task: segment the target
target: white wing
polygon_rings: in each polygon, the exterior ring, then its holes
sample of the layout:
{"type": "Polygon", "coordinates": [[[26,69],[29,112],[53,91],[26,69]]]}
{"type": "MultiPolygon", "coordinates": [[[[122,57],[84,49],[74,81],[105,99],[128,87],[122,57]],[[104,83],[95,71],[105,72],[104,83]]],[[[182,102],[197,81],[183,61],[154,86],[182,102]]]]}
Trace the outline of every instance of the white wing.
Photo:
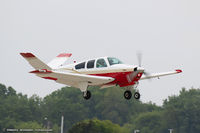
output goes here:
{"type": "Polygon", "coordinates": [[[145,75],[142,76],[140,80],[153,78],[159,77],[158,78],[162,76],[172,75],[173,74],[177,74],[182,72],[182,70],[179,70],[178,68],[178,70],[166,72],[159,73],[155,73],[148,75],[145,76],[145,75]]]}
{"type": "Polygon", "coordinates": [[[56,82],[60,83],[74,87],[78,88],[82,91],[85,91],[89,85],[103,85],[111,82],[116,79],[109,77],[97,76],[82,74],[73,73],[67,72],[49,71],[43,71],[35,70],[37,71],[33,71],[30,73],[34,73],[38,76],[45,79],[55,80],[56,82]]]}

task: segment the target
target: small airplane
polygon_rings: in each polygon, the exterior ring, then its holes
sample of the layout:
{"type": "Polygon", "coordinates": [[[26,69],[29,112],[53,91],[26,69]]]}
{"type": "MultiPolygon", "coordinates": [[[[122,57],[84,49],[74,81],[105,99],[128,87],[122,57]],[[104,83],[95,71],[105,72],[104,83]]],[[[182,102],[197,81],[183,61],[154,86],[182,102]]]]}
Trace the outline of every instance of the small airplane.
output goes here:
{"type": "MultiPolygon", "coordinates": [[[[179,69],[173,71],[158,73],[151,74],[147,73],[143,67],[141,67],[141,55],[138,56],[139,65],[131,65],[125,64],[117,58],[113,57],[102,57],[79,62],[75,62],[72,64],[65,65],[66,61],[71,57],[72,53],[61,53],[55,58],[47,64],[43,62],[31,53],[20,53],[29,63],[35,70],[30,72],[34,74],[39,77],[50,80],[53,80],[59,83],[74,87],[80,89],[83,94],[84,99],[90,99],[92,93],[88,89],[89,86],[100,86],[100,88],[105,88],[115,86],[125,87],[127,89],[124,93],[124,98],[128,100],[132,97],[131,89],[137,89],[138,83],[139,85],[139,80],[149,79],[164,76],[181,73],[183,71],[179,69]]],[[[137,91],[133,94],[135,99],[139,99],[141,94],[137,91]]]]}

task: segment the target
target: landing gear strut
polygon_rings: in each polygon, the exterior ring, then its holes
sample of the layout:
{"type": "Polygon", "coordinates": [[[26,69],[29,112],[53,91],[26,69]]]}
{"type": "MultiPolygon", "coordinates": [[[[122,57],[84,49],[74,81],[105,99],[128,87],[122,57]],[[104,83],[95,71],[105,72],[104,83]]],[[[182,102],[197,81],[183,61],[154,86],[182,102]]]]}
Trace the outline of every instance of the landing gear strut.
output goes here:
{"type": "Polygon", "coordinates": [[[88,90],[84,92],[83,93],[84,100],[85,99],[87,100],[91,98],[91,92],[88,90]]]}

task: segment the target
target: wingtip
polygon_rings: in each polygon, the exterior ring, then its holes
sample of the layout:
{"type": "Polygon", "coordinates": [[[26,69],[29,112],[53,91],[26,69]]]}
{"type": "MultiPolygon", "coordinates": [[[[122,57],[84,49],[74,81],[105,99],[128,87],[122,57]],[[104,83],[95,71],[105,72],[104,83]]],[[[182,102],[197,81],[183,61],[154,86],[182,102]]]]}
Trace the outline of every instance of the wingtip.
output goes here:
{"type": "Polygon", "coordinates": [[[180,69],[176,69],[177,74],[178,73],[181,73],[183,71],[180,69]]]}
{"type": "Polygon", "coordinates": [[[19,54],[25,58],[36,57],[31,53],[21,53],[19,54]]]}

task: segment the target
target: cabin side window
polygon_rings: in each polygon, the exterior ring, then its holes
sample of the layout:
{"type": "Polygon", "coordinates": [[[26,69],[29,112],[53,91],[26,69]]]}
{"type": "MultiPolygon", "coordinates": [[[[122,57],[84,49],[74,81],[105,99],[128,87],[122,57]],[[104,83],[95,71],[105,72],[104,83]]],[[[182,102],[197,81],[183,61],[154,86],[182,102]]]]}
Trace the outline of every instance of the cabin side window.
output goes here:
{"type": "Polygon", "coordinates": [[[91,60],[87,62],[87,67],[88,69],[93,68],[94,68],[94,66],[95,60],[91,60]]]}
{"type": "Polygon", "coordinates": [[[96,65],[97,68],[107,67],[107,65],[104,59],[102,58],[100,59],[98,59],[96,65]]]}
{"type": "Polygon", "coordinates": [[[85,62],[84,62],[77,64],[75,67],[75,69],[84,69],[85,67],[85,62]]]}

